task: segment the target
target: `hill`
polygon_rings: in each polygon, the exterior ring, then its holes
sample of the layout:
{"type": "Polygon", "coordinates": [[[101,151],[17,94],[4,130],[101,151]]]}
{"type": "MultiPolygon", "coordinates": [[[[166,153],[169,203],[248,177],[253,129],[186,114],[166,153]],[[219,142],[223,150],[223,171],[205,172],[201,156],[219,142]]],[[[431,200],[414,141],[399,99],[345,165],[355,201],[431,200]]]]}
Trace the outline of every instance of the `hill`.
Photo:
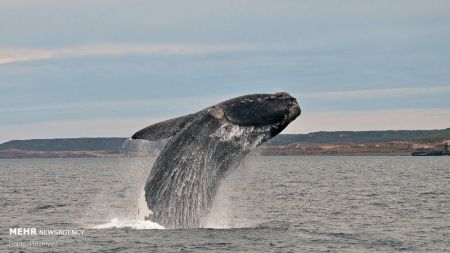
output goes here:
{"type": "Polygon", "coordinates": [[[0,144],[0,150],[6,150],[11,149],[22,150],[45,151],[96,151],[119,152],[122,150],[123,143],[125,142],[126,138],[114,137],[112,138],[71,138],[49,139],[14,140],[10,141],[0,144]]]}
{"type": "Polygon", "coordinates": [[[280,135],[268,142],[267,145],[284,145],[301,142],[314,143],[366,143],[383,142],[400,141],[429,142],[438,142],[450,139],[450,128],[439,130],[398,130],[376,131],[346,131],[324,132],[315,132],[307,134],[286,134],[280,135]]]}
{"type": "MultiPolygon", "coordinates": [[[[450,128],[439,130],[411,130],[389,131],[348,131],[326,132],[317,132],[306,134],[283,134],[276,137],[263,146],[261,150],[263,155],[292,155],[315,154],[388,155],[407,155],[414,151],[431,150],[442,150],[442,143],[450,138],[450,128]]],[[[127,138],[113,137],[111,138],[71,138],[49,139],[14,140],[0,144],[0,158],[56,157],[98,157],[122,155],[136,155],[157,154],[164,143],[134,142],[127,142],[127,138]]]]}

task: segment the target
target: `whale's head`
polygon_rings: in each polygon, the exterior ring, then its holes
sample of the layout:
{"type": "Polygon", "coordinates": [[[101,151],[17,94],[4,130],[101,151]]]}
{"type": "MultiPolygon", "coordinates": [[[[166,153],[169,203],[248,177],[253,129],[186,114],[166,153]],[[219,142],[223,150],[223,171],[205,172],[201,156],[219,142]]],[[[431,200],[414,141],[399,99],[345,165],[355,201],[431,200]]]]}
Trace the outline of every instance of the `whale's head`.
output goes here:
{"type": "Polygon", "coordinates": [[[237,97],[207,108],[199,112],[157,123],[141,130],[135,133],[131,139],[143,139],[151,141],[157,141],[174,136],[181,130],[188,126],[206,111],[210,115],[222,122],[228,122],[237,126],[251,126],[270,129],[269,139],[281,132],[285,127],[299,116],[301,112],[297,100],[286,92],[279,92],[274,94],[256,94],[237,97]]]}
{"type": "Polygon", "coordinates": [[[271,126],[274,136],[280,132],[290,123],[300,115],[301,111],[297,99],[285,92],[279,92],[274,94],[257,94],[238,97],[219,104],[213,107],[218,109],[220,115],[227,119],[230,123],[241,126],[254,126],[256,127],[271,126]]]}

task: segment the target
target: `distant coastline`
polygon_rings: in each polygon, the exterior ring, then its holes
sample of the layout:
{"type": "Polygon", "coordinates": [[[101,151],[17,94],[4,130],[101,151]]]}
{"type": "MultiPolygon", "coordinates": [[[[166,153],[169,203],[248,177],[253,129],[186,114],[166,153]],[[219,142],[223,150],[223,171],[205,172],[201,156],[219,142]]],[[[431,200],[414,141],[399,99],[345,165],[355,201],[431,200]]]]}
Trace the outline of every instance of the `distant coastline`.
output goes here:
{"type": "MultiPolygon", "coordinates": [[[[306,134],[292,134],[280,135],[258,149],[257,154],[268,156],[287,155],[393,155],[409,156],[414,152],[421,152],[440,151],[450,144],[450,128],[439,130],[410,130],[388,131],[348,131],[326,132],[317,132],[306,134]]],[[[62,158],[135,156],[156,155],[163,145],[127,142],[127,138],[117,137],[103,138],[71,138],[49,139],[13,140],[0,144],[0,159],[31,158],[62,158]]]]}

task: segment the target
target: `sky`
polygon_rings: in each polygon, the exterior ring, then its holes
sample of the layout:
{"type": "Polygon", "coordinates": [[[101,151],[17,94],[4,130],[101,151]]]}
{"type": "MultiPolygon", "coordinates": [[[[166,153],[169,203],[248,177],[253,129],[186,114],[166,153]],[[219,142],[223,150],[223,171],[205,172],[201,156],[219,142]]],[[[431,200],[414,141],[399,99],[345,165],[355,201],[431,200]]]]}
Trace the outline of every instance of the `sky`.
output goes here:
{"type": "Polygon", "coordinates": [[[450,127],[450,1],[383,1],[378,1],[222,0],[218,1],[84,0],[1,0],[0,5],[0,142],[17,139],[71,137],[130,136],[136,131],[155,122],[194,112],[229,98],[246,94],[286,91],[297,98],[302,109],[302,115],[287,128],[283,133],[306,133],[316,131],[355,130],[438,129],[450,127]]]}

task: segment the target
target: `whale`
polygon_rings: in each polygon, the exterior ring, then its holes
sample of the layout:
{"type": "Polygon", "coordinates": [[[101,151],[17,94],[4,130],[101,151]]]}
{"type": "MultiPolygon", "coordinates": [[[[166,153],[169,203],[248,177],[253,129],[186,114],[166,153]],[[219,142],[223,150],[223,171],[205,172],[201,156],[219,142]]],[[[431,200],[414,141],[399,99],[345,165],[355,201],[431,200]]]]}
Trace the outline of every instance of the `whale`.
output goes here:
{"type": "Polygon", "coordinates": [[[277,135],[301,114],[301,110],[297,100],[286,92],[278,92],[274,94],[253,94],[236,97],[206,108],[198,112],[160,122],[149,126],[133,134],[131,139],[153,141],[163,141],[165,144],[154,163],[145,184],[142,197],[148,210],[146,218],[167,228],[198,228],[204,226],[219,186],[222,180],[239,165],[241,161],[249,152],[277,135]]]}

